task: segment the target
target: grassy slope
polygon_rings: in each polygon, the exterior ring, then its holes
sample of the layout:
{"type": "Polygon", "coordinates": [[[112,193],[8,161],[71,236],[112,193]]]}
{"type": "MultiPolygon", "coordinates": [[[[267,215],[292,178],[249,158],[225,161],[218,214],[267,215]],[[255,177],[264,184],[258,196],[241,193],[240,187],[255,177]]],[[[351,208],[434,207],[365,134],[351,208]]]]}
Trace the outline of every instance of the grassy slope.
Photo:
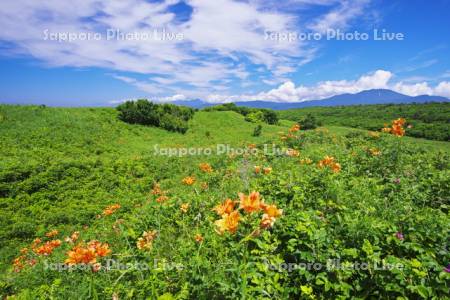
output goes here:
{"type": "Polygon", "coordinates": [[[135,176],[143,176],[139,162],[144,160],[153,173],[146,181],[150,186],[153,179],[163,172],[166,158],[154,157],[153,145],[158,144],[162,147],[211,147],[215,150],[215,144],[221,143],[236,147],[252,143],[260,143],[272,138],[285,127],[267,125],[263,125],[262,135],[255,138],[251,134],[255,125],[244,121],[242,116],[234,112],[198,112],[191,122],[189,131],[184,135],[156,128],[137,125],[130,125],[117,120],[115,110],[111,108],[42,108],[35,106],[0,106],[0,144],[0,202],[2,209],[0,221],[4,229],[0,231],[2,264],[11,260],[12,253],[23,240],[28,240],[41,233],[49,226],[64,224],[68,226],[85,224],[101,209],[116,198],[117,194],[126,192],[126,185],[135,183],[135,176]],[[210,137],[206,137],[206,131],[210,131],[210,137]]]}
{"type": "Polygon", "coordinates": [[[162,145],[171,146],[183,145],[188,146],[205,146],[214,144],[218,142],[231,144],[236,146],[245,142],[260,142],[276,135],[282,127],[270,125],[263,125],[263,134],[259,137],[251,137],[255,125],[244,121],[244,117],[234,112],[198,112],[190,124],[190,128],[187,134],[172,133],[161,129],[136,125],[130,125],[117,120],[115,110],[111,108],[40,108],[36,106],[0,106],[0,133],[2,137],[2,154],[4,158],[15,160],[31,159],[26,153],[36,154],[36,151],[42,151],[43,157],[52,157],[89,156],[102,154],[103,158],[114,153],[129,156],[153,151],[150,146],[157,143],[162,145]],[[210,138],[206,138],[206,131],[210,131],[210,138]]]}
{"type": "Polygon", "coordinates": [[[406,118],[408,123],[413,127],[407,131],[407,134],[414,137],[421,137],[433,140],[439,140],[448,141],[450,138],[449,134],[450,130],[449,124],[450,107],[450,103],[428,103],[430,104],[372,105],[363,105],[332,107],[314,107],[281,111],[278,112],[281,118],[297,121],[303,118],[310,113],[313,115],[326,126],[339,126],[361,128],[371,130],[379,130],[385,123],[389,123],[393,120],[401,117],[406,118]]]}
{"type": "MultiPolygon", "coordinates": [[[[81,223],[88,220],[95,210],[100,206],[111,201],[109,197],[115,192],[113,182],[117,181],[116,169],[124,168],[133,175],[126,164],[128,160],[140,160],[145,159],[154,164],[153,168],[160,168],[164,160],[153,156],[153,145],[158,143],[162,147],[213,147],[218,143],[229,144],[233,147],[243,146],[250,143],[262,143],[276,138],[279,132],[291,125],[292,121],[282,120],[279,126],[263,125],[262,135],[255,138],[251,134],[255,125],[244,121],[244,117],[234,112],[198,112],[192,120],[187,134],[172,133],[161,129],[136,125],[130,125],[117,120],[115,110],[110,108],[42,108],[35,106],[0,106],[1,163],[0,168],[2,172],[0,195],[15,195],[24,192],[31,194],[22,204],[6,197],[2,200],[6,208],[2,216],[2,222],[8,227],[2,232],[8,237],[31,238],[40,221],[45,221],[43,227],[52,223],[81,223]],[[82,217],[76,215],[64,217],[60,209],[73,200],[73,209],[83,208],[82,217]],[[38,196],[40,192],[47,197],[46,190],[52,190],[54,198],[42,200],[38,196]],[[45,202],[44,206],[29,209],[32,200],[45,202]],[[18,210],[15,218],[8,219],[8,210],[18,210]],[[84,190],[90,188],[90,195],[97,193],[93,199],[87,198],[84,190]],[[7,234],[10,229],[14,234],[7,234]]],[[[449,143],[410,138],[404,138],[405,142],[412,145],[418,145],[424,149],[434,151],[450,151],[449,143]]],[[[350,132],[364,132],[364,130],[333,126],[328,126],[330,132],[339,136],[344,136],[350,132]]],[[[310,149],[305,153],[332,149],[333,145],[319,145],[314,149],[310,149]]]]}
{"type": "MultiPolygon", "coordinates": [[[[244,121],[242,116],[233,112],[198,112],[191,122],[189,133],[182,135],[155,128],[126,124],[117,120],[115,111],[110,108],[52,108],[0,106],[0,154],[2,158],[0,164],[0,241],[1,271],[9,267],[11,259],[17,255],[17,250],[37,236],[41,236],[52,227],[66,233],[80,229],[81,225],[89,224],[93,228],[86,233],[87,237],[108,240],[107,233],[99,233],[104,223],[95,221],[95,217],[105,206],[119,201],[122,205],[121,217],[139,220],[144,218],[138,205],[147,199],[149,190],[155,181],[173,190],[177,201],[192,201],[192,207],[210,206],[247,187],[246,177],[233,179],[228,183],[221,173],[210,179],[211,192],[204,194],[176,186],[184,176],[198,172],[198,163],[206,160],[219,170],[230,168],[222,157],[194,157],[175,159],[153,156],[153,144],[168,146],[206,147],[221,143],[237,146],[253,143],[263,143],[277,137],[279,131],[285,131],[293,122],[283,120],[280,126],[263,125],[262,137],[251,137],[255,125],[244,121]],[[185,193],[190,198],[184,199],[185,193]]],[[[330,126],[330,135],[322,138],[311,134],[306,149],[301,153],[315,160],[322,159],[324,153],[343,159],[351,152],[342,148],[345,140],[338,140],[351,132],[367,133],[362,130],[330,126]]],[[[191,239],[174,230],[161,228],[161,240],[157,249],[159,255],[177,254],[179,249],[191,239]],[[170,236],[178,236],[173,241],[170,236]]],[[[449,150],[448,143],[407,138],[403,140],[405,148],[419,148],[429,151],[449,150]]],[[[275,170],[296,170],[301,166],[282,160],[270,162],[275,170]]],[[[350,185],[356,191],[365,192],[365,181],[353,178],[361,187],[350,185]]],[[[135,231],[140,232],[156,220],[147,212],[147,223],[135,231]]],[[[341,194],[342,199],[348,199],[349,203],[356,203],[356,196],[341,194]]],[[[388,219],[396,216],[396,211],[392,211],[393,216],[387,216],[385,211],[376,217],[388,219]]],[[[212,257],[220,244],[209,245],[212,257]]],[[[205,240],[213,240],[215,235],[212,230],[212,236],[205,235],[205,240]]],[[[369,200],[378,201],[375,195],[367,195],[369,200]]],[[[206,229],[213,220],[208,219],[204,221],[206,229]]],[[[385,137],[389,140],[396,141],[396,137],[385,137]]],[[[310,170],[301,169],[305,174],[309,174],[310,170]]],[[[360,235],[369,234],[358,229],[360,235]]],[[[342,187],[343,191],[351,191],[342,187]]],[[[349,216],[348,223],[353,219],[349,216]]],[[[354,210],[355,215],[360,211],[354,210]]]]}
{"type": "MultiPolygon", "coordinates": [[[[430,151],[439,151],[450,152],[450,142],[441,141],[437,141],[424,139],[405,136],[403,138],[408,144],[420,146],[422,149],[430,151]]],[[[338,126],[327,126],[323,128],[329,129],[333,133],[337,135],[343,136],[351,132],[360,132],[364,133],[368,131],[361,129],[353,128],[338,126]]]]}
{"type": "MultiPolygon", "coordinates": [[[[258,143],[272,139],[277,136],[279,131],[291,125],[292,121],[282,120],[279,126],[263,125],[262,135],[258,137],[251,136],[255,125],[244,121],[244,117],[234,112],[198,112],[190,124],[190,128],[187,134],[172,133],[161,129],[136,125],[130,125],[117,120],[115,110],[110,108],[40,108],[36,106],[0,106],[0,125],[2,163],[19,161],[23,162],[44,159],[87,157],[101,156],[103,159],[112,155],[132,156],[149,154],[153,153],[152,145],[157,144],[169,147],[185,146],[190,147],[204,147],[222,143],[234,146],[244,145],[248,143],[258,143]],[[210,138],[205,134],[210,132],[210,138]]],[[[449,143],[407,138],[408,141],[437,149],[448,150],[449,143]]],[[[340,126],[325,126],[332,131],[340,135],[359,130],[340,126]]]]}

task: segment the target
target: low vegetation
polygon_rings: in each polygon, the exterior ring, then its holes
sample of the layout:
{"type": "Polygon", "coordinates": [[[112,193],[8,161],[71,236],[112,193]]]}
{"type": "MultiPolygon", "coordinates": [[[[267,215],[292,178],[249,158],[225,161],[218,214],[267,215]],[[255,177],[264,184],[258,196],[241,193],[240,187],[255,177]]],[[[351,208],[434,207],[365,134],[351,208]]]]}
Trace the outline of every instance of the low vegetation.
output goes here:
{"type": "Polygon", "coordinates": [[[450,141],[450,103],[409,104],[362,105],[334,107],[314,107],[308,108],[287,110],[278,112],[280,118],[296,121],[305,117],[309,114],[313,115],[317,120],[325,126],[332,125],[359,128],[377,131],[392,120],[402,117],[406,119],[408,123],[408,129],[406,135],[409,136],[433,140],[450,141]]]}
{"type": "Polygon", "coordinates": [[[207,107],[202,110],[207,111],[233,111],[238,113],[244,116],[246,121],[255,123],[262,122],[273,125],[275,125],[279,122],[276,112],[270,109],[261,109],[253,108],[242,106],[237,106],[233,103],[228,103],[207,107]]]}
{"type": "Polygon", "coordinates": [[[188,107],[178,106],[171,104],[156,104],[144,99],[134,101],[127,101],[116,108],[119,112],[118,118],[121,120],[131,124],[138,124],[159,127],[171,131],[185,133],[188,129],[188,121],[194,116],[194,110],[188,107]]]}
{"type": "Polygon", "coordinates": [[[81,109],[9,106],[0,106],[1,163],[0,168],[0,256],[1,262],[0,297],[18,299],[351,299],[445,299],[448,295],[450,276],[448,244],[450,184],[449,151],[448,143],[408,138],[408,120],[398,118],[386,121],[385,130],[370,131],[328,126],[305,131],[295,123],[281,120],[277,126],[262,123],[259,136],[253,135],[255,124],[245,121],[245,117],[232,111],[199,111],[188,121],[189,129],[184,135],[155,127],[128,124],[117,119],[120,112],[109,108],[81,109]],[[174,155],[155,153],[155,147],[213,149],[212,154],[174,155]],[[227,144],[227,151],[218,153],[217,144],[227,144]]]}
{"type": "Polygon", "coordinates": [[[318,127],[322,125],[322,123],[318,121],[314,115],[309,113],[308,114],[299,120],[298,123],[304,131],[305,130],[315,129],[318,127]]]}

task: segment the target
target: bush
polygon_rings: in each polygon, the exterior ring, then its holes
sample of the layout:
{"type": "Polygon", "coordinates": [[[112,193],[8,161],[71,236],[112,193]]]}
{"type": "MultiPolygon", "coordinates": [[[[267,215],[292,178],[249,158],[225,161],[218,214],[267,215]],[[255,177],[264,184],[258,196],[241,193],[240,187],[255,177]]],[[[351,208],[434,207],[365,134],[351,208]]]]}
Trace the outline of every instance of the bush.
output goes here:
{"type": "Polygon", "coordinates": [[[249,114],[245,116],[245,120],[249,122],[255,123],[262,122],[264,117],[263,112],[259,111],[254,111],[256,112],[249,113],[249,114]]]}
{"type": "Polygon", "coordinates": [[[264,109],[263,111],[262,109],[264,122],[265,122],[268,124],[274,125],[278,124],[278,116],[275,111],[267,109],[264,109]]]}
{"type": "Polygon", "coordinates": [[[118,106],[117,109],[119,112],[118,119],[131,124],[138,124],[159,127],[171,131],[185,133],[188,128],[188,122],[194,115],[195,111],[191,108],[169,104],[156,104],[145,99],[141,99],[136,101],[128,101],[118,106]]]}
{"type": "Polygon", "coordinates": [[[310,114],[307,115],[307,116],[298,122],[300,124],[301,128],[305,130],[314,129],[321,125],[320,122],[318,122],[314,115],[310,114]]]}
{"type": "Polygon", "coordinates": [[[222,104],[205,108],[204,107],[204,111],[234,111],[244,116],[246,121],[254,123],[261,122],[274,125],[278,123],[278,116],[274,110],[268,109],[261,109],[253,108],[242,106],[238,106],[234,103],[226,103],[222,104]]]}
{"type": "Polygon", "coordinates": [[[262,127],[259,123],[254,129],[252,136],[253,136],[257,137],[261,135],[262,129],[262,127]]]}

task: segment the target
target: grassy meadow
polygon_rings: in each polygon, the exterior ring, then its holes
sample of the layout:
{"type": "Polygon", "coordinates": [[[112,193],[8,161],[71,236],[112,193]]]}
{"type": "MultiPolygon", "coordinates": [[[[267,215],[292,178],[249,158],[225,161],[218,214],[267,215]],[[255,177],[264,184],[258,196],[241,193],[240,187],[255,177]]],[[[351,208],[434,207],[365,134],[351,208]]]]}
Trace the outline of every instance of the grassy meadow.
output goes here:
{"type": "Polygon", "coordinates": [[[338,119],[343,108],[336,108],[336,115],[331,116],[332,107],[281,112],[282,119],[278,125],[262,124],[261,136],[252,136],[256,124],[245,121],[244,116],[232,111],[198,111],[190,121],[188,131],[184,134],[147,126],[127,124],[119,120],[114,108],[52,108],[41,106],[0,106],[0,297],[11,299],[386,299],[448,299],[450,283],[450,256],[449,251],[450,143],[432,138],[446,135],[444,120],[430,120],[438,133],[429,139],[396,136],[380,132],[382,125],[400,117],[408,118],[401,109],[380,119],[371,105],[363,116],[373,128],[333,121],[338,119]],[[296,130],[294,121],[306,112],[318,113],[317,118],[329,114],[323,121],[324,125],[314,130],[296,130]],[[213,154],[171,156],[155,153],[155,144],[159,149],[210,148],[213,154]],[[229,145],[230,151],[222,154],[215,153],[218,144],[229,145]]]}
{"type": "Polygon", "coordinates": [[[406,134],[413,137],[450,142],[450,102],[444,102],[442,103],[410,104],[391,104],[369,105],[360,105],[333,107],[314,107],[299,109],[284,110],[279,112],[280,118],[296,121],[304,117],[308,114],[312,114],[321,122],[326,126],[340,126],[356,128],[360,128],[368,130],[378,130],[382,127],[384,123],[390,123],[390,121],[399,118],[406,118],[409,127],[406,134]]]}

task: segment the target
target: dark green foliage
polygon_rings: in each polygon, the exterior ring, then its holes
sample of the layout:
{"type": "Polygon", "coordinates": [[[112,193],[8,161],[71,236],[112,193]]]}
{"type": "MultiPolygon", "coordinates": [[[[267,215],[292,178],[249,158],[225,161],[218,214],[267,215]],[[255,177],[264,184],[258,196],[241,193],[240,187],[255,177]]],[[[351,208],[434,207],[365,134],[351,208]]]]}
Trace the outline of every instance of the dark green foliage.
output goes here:
{"type": "Polygon", "coordinates": [[[407,104],[360,105],[351,106],[329,107],[315,107],[299,109],[286,110],[278,112],[280,118],[296,121],[309,114],[313,115],[326,126],[332,125],[359,128],[370,130],[379,131],[385,123],[389,123],[393,120],[401,117],[405,118],[410,128],[406,128],[406,135],[409,136],[433,140],[450,141],[450,103],[407,104]]]}
{"type": "Polygon", "coordinates": [[[253,134],[251,135],[256,136],[260,136],[262,131],[262,127],[259,123],[254,129],[253,134]]]}
{"type": "Polygon", "coordinates": [[[263,114],[263,118],[266,123],[271,124],[273,125],[278,123],[278,116],[275,111],[268,109],[264,109],[262,110],[263,114]]]}
{"type": "Polygon", "coordinates": [[[233,103],[225,103],[227,104],[222,104],[205,108],[202,110],[207,111],[234,111],[244,116],[246,121],[255,123],[259,122],[263,122],[269,124],[274,125],[278,124],[279,119],[277,113],[270,109],[263,109],[251,108],[243,106],[237,106],[233,103]]]}
{"type": "Polygon", "coordinates": [[[317,121],[316,117],[312,114],[307,114],[306,117],[305,117],[298,122],[303,130],[307,130],[314,129],[321,125],[320,122],[317,121]]]}
{"type": "Polygon", "coordinates": [[[191,108],[188,107],[178,106],[171,104],[156,104],[145,99],[141,99],[136,101],[128,101],[118,106],[117,109],[119,112],[119,119],[128,123],[159,127],[171,131],[185,133],[189,127],[187,123],[193,116],[195,111],[191,108]]]}

